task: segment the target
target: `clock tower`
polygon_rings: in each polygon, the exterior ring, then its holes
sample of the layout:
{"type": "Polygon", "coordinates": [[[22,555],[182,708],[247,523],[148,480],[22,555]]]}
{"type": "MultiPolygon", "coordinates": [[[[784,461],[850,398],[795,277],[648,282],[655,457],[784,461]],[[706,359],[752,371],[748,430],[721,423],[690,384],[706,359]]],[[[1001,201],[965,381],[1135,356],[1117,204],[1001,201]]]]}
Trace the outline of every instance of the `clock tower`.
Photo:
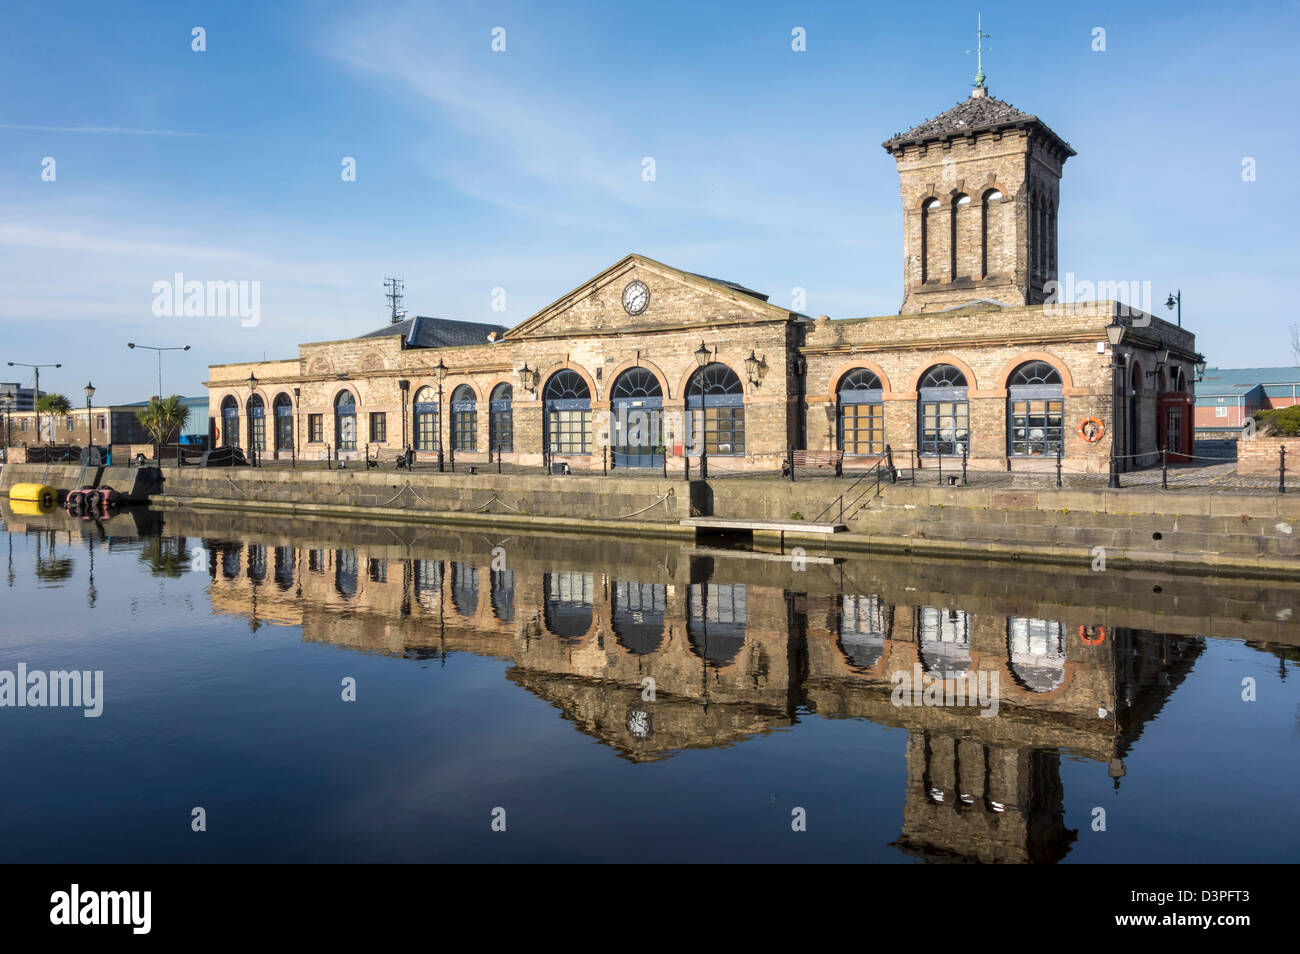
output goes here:
{"type": "Polygon", "coordinates": [[[981,307],[1020,306],[1043,303],[1046,284],[1057,278],[1057,231],[1060,183],[1064,162],[1076,152],[1039,119],[989,95],[981,68],[970,97],[943,113],[881,144],[896,159],[904,217],[904,298],[900,313],[932,312],[965,306],[981,307]]]}

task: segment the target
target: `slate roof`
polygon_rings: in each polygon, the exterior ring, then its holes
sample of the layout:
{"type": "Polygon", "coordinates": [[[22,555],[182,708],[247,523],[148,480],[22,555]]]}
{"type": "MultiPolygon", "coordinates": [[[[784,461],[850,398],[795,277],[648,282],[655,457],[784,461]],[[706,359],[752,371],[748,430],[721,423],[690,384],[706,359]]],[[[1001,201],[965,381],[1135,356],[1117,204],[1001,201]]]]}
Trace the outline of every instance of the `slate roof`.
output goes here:
{"type": "Polygon", "coordinates": [[[737,283],[727,280],[715,278],[697,273],[688,273],[709,282],[726,287],[765,302],[769,301],[769,296],[746,287],[737,283]]]}
{"type": "Polygon", "coordinates": [[[1077,155],[1075,151],[1036,116],[1024,112],[1005,102],[988,95],[971,97],[933,118],[883,143],[883,147],[891,153],[906,145],[941,141],[966,135],[978,131],[993,131],[1010,128],[1035,126],[1044,132],[1069,156],[1077,155]]]}
{"type": "Polygon", "coordinates": [[[358,337],[365,338],[403,335],[405,348],[430,348],[485,344],[488,340],[489,333],[496,331],[498,340],[507,330],[506,326],[476,322],[418,316],[388,325],[358,337]]]}

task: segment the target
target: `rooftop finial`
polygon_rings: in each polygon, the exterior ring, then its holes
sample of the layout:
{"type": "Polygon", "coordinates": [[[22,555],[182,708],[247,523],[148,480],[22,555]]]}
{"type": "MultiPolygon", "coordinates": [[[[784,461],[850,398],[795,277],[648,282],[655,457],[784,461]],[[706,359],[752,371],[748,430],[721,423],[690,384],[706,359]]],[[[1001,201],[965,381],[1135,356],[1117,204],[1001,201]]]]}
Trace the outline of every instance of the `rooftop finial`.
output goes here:
{"type": "Polygon", "coordinates": [[[975,77],[975,88],[972,95],[977,96],[987,96],[987,90],[985,85],[986,77],[982,68],[982,53],[988,50],[982,44],[983,39],[989,38],[991,34],[985,33],[982,29],[982,14],[977,14],[977,48],[973,51],[967,49],[966,53],[975,52],[977,56],[977,73],[975,77]]]}

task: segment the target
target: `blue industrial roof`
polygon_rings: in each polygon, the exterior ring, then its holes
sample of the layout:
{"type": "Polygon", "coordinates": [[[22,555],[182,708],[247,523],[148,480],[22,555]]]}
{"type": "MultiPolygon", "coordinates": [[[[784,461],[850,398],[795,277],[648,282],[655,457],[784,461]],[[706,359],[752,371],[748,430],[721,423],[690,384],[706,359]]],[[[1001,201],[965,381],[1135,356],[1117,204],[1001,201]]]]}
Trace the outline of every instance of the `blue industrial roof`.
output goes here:
{"type": "Polygon", "coordinates": [[[1262,387],[1265,394],[1276,397],[1290,396],[1293,388],[1300,389],[1300,367],[1275,367],[1271,368],[1255,368],[1233,369],[1207,368],[1201,381],[1196,384],[1197,397],[1244,396],[1256,388],[1262,387]]]}

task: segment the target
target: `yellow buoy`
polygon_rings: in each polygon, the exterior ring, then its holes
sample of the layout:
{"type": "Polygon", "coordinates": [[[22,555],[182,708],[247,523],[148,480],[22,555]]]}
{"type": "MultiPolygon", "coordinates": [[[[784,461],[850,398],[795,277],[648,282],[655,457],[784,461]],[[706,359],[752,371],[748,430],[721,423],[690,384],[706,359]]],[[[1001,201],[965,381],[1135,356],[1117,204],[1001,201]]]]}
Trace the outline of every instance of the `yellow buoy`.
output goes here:
{"type": "Polygon", "coordinates": [[[44,503],[38,501],[10,499],[9,504],[10,511],[16,516],[33,516],[47,514],[55,511],[56,507],[54,502],[44,503]]]}
{"type": "Polygon", "coordinates": [[[19,483],[10,488],[9,495],[11,501],[27,501],[36,502],[44,506],[52,506],[57,503],[58,494],[55,488],[48,485],[32,483],[19,483]]]}

